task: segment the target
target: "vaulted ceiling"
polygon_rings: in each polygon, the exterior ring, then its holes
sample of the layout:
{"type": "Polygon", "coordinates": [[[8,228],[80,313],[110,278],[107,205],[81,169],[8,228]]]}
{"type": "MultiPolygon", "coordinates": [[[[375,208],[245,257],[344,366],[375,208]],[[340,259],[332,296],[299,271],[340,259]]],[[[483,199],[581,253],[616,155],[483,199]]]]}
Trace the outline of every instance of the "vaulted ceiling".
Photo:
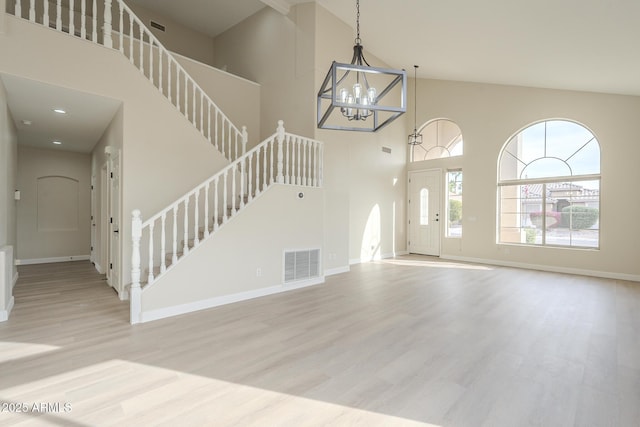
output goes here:
{"type": "MultiPolygon", "coordinates": [[[[415,64],[419,65],[419,77],[590,91],[635,95],[640,95],[640,1],[634,0],[535,0],[487,0],[480,2],[476,0],[361,0],[361,36],[365,48],[392,66],[409,70],[415,64]]],[[[215,36],[264,7],[273,6],[281,11],[304,0],[128,0],[159,12],[201,32],[215,36]]],[[[350,26],[355,26],[355,0],[315,0],[350,26]]],[[[344,49],[349,50],[354,40],[345,40],[344,49]]]]}

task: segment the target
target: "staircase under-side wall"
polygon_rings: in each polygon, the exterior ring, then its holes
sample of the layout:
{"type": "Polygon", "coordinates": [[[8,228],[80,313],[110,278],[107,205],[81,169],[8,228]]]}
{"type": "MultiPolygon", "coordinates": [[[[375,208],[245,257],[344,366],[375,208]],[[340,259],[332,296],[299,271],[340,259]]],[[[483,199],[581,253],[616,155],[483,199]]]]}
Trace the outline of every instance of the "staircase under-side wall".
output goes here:
{"type": "Polygon", "coordinates": [[[137,323],[297,287],[322,281],[320,262],[322,235],[322,198],[319,194],[323,177],[323,146],[321,142],[286,132],[280,121],[275,134],[247,152],[247,129],[236,127],[122,0],[53,0],[9,0],[8,12],[28,21],[94,44],[118,51],[212,146],[228,159],[229,164],[162,210],[144,221],[139,210],[134,210],[129,237],[126,232],[121,242],[131,241],[131,323],[137,323]],[[221,284],[218,279],[229,275],[218,274],[228,267],[240,268],[258,261],[254,278],[239,284],[227,279],[221,284]],[[285,268],[305,269],[315,272],[307,279],[286,283],[285,268]],[[291,253],[308,254],[308,260],[291,267],[284,266],[291,253]],[[222,243],[226,242],[222,254],[212,258],[204,256],[222,243]],[[241,241],[255,249],[251,258],[245,255],[251,252],[237,246],[241,241]],[[232,252],[234,261],[216,265],[232,252]],[[268,226],[279,223],[281,228],[268,226]]]}
{"type": "MultiPolygon", "coordinates": [[[[293,227],[283,231],[276,236],[270,237],[276,223],[294,212],[302,204],[311,204],[305,200],[305,189],[318,189],[322,187],[323,155],[323,143],[286,132],[281,120],[274,134],[179,199],[144,222],[139,211],[133,211],[132,226],[133,250],[132,254],[131,323],[137,323],[191,311],[286,289],[272,286],[284,285],[287,275],[280,275],[264,290],[243,294],[232,287],[227,294],[221,294],[216,282],[216,274],[195,273],[193,268],[184,272],[190,283],[176,283],[170,294],[179,286],[191,289],[196,281],[198,297],[180,304],[175,302],[187,295],[174,295],[170,302],[160,303],[161,309],[152,305],[152,310],[144,305],[148,294],[155,302],[164,300],[153,288],[160,288],[158,284],[202,245],[211,240],[236,217],[247,216],[246,211],[274,186],[283,186],[298,190],[275,205],[277,210],[267,217],[258,215],[253,222],[260,227],[253,233],[246,233],[244,245],[265,245],[267,254],[279,247],[281,252],[292,245],[299,245],[300,235],[306,233],[310,235],[322,229],[322,221],[311,221],[322,213],[322,198],[300,215],[289,219],[288,224],[295,222],[308,225],[298,230],[293,227]],[[280,246],[274,242],[279,238],[286,242],[280,246]],[[201,283],[211,278],[210,287],[201,283]]],[[[246,268],[242,260],[249,262],[242,249],[237,252],[235,269],[246,268]]],[[[305,246],[316,246],[318,259],[323,235],[319,235],[311,242],[305,242],[305,246]]],[[[201,262],[210,263],[211,271],[217,271],[219,256],[201,262]]],[[[319,267],[315,276],[303,279],[320,279],[319,267]]],[[[285,264],[282,258],[277,261],[280,267],[285,264]]],[[[272,270],[279,269],[270,264],[272,270]]]]}

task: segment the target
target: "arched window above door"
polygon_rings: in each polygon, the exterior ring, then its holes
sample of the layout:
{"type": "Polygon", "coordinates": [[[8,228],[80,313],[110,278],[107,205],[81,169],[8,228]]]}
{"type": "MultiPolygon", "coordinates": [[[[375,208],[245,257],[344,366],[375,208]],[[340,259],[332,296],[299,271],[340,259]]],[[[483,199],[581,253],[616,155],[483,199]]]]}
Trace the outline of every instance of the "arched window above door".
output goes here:
{"type": "Polygon", "coordinates": [[[436,119],[425,124],[419,131],[423,136],[423,144],[412,146],[411,161],[419,161],[459,156],[463,154],[463,139],[461,130],[455,122],[447,119],[436,119]]]}

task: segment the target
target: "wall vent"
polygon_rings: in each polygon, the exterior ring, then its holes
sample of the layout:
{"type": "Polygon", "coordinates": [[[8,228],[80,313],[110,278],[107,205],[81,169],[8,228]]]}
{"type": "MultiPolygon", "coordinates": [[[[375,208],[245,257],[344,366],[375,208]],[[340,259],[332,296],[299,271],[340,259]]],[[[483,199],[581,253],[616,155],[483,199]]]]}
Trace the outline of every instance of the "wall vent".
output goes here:
{"type": "Polygon", "coordinates": [[[284,256],[284,283],[288,283],[301,281],[313,278],[319,277],[320,273],[320,249],[309,249],[311,250],[289,251],[285,251],[284,256]]]}
{"type": "Polygon", "coordinates": [[[382,148],[382,152],[390,154],[392,151],[393,150],[389,147],[383,146],[382,148]]]}
{"type": "Polygon", "coordinates": [[[164,25],[161,24],[154,21],[150,21],[150,25],[151,27],[159,30],[163,32],[165,32],[166,29],[164,25]]]}

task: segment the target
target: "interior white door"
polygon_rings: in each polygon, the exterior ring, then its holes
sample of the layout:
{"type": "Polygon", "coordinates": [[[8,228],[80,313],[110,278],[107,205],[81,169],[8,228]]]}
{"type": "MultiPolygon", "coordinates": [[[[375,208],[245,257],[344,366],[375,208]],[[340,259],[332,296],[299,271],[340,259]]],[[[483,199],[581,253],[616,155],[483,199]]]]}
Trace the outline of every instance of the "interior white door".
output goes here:
{"type": "Polygon", "coordinates": [[[109,264],[108,266],[109,272],[108,276],[110,285],[121,295],[120,282],[120,207],[120,156],[118,151],[111,155],[109,163],[109,180],[110,184],[109,199],[109,234],[110,238],[109,247],[109,264]]]}
{"type": "Polygon", "coordinates": [[[110,229],[109,220],[110,216],[109,199],[110,190],[109,167],[109,162],[107,161],[102,167],[100,173],[100,204],[98,224],[99,224],[99,249],[99,272],[102,274],[106,274],[107,282],[110,286],[111,283],[110,278],[109,262],[110,256],[110,229]]]}
{"type": "Polygon", "coordinates": [[[97,208],[96,194],[97,188],[97,184],[96,175],[92,175],[91,180],[91,220],[90,253],[90,261],[95,265],[97,261],[95,254],[96,253],[97,237],[96,233],[97,227],[96,228],[97,214],[96,210],[97,208]]]}
{"type": "Polygon", "coordinates": [[[436,256],[440,256],[441,218],[441,170],[429,170],[425,171],[415,171],[409,172],[409,232],[408,251],[413,253],[436,256]]]}

